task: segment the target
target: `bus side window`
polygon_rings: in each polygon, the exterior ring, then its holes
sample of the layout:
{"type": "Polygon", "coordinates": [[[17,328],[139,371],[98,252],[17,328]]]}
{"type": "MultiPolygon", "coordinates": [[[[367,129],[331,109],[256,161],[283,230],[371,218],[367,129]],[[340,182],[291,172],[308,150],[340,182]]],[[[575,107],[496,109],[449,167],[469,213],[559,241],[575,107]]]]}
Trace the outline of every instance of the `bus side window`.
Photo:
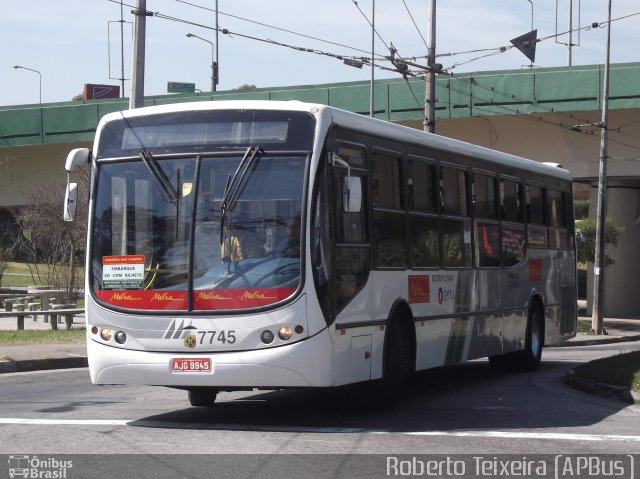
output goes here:
{"type": "Polygon", "coordinates": [[[439,222],[437,216],[437,193],[436,170],[434,165],[427,161],[415,158],[409,158],[406,163],[406,183],[408,203],[410,215],[409,217],[410,263],[412,267],[438,267],[440,263],[439,238],[439,222]]]}
{"type": "Polygon", "coordinates": [[[475,233],[476,237],[476,262],[478,267],[500,267],[500,231],[497,212],[496,180],[494,176],[480,173],[474,173],[473,198],[476,221],[475,233]]]}
{"type": "MultiPolygon", "coordinates": [[[[347,168],[339,164],[333,167],[333,184],[331,188],[333,192],[335,223],[337,228],[335,242],[335,275],[329,286],[332,288],[335,308],[334,313],[340,311],[364,285],[368,277],[369,271],[370,259],[368,211],[368,195],[365,187],[362,192],[362,208],[357,212],[345,212],[343,192],[344,178],[349,174],[347,168]]],[[[340,157],[350,165],[350,176],[355,177],[359,176],[362,185],[366,185],[368,180],[364,169],[366,158],[366,152],[359,147],[350,145],[348,149],[344,148],[339,149],[340,157]],[[352,153],[347,155],[346,150],[352,153]]]]}
{"type": "Polygon", "coordinates": [[[469,211],[467,197],[467,172],[461,169],[446,167],[441,167],[441,189],[442,215],[455,216],[457,218],[441,218],[442,245],[442,259],[444,267],[470,267],[472,263],[471,238],[471,226],[468,217],[469,211]]]}
{"type": "Polygon", "coordinates": [[[526,199],[527,221],[529,224],[542,225],[544,224],[544,215],[543,192],[542,187],[531,185],[526,185],[526,199]]]}
{"type": "Polygon", "coordinates": [[[467,194],[466,185],[466,171],[454,168],[442,167],[441,190],[442,213],[447,215],[468,216],[467,194]]]}
{"type": "Polygon", "coordinates": [[[404,203],[402,158],[388,153],[373,152],[371,163],[371,175],[373,214],[373,237],[375,260],[375,265],[383,267],[406,267],[407,261],[406,218],[404,203]]]}
{"type": "Polygon", "coordinates": [[[506,221],[521,222],[523,221],[522,207],[522,188],[519,182],[512,180],[502,179],[500,183],[500,197],[501,219],[506,221]]]}
{"type": "Polygon", "coordinates": [[[547,217],[549,229],[548,230],[548,244],[550,249],[566,249],[568,246],[568,235],[566,227],[566,221],[564,201],[564,195],[561,191],[547,190],[547,217]]]}

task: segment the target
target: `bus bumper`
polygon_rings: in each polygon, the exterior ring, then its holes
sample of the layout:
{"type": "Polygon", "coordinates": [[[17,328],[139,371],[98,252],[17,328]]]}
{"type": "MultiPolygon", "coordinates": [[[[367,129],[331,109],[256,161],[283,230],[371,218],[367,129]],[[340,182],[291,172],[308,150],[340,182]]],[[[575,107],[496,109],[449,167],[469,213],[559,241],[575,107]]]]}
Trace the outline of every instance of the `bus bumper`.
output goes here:
{"type": "Polygon", "coordinates": [[[94,384],[106,385],[123,384],[172,386],[181,387],[198,386],[228,388],[260,387],[269,388],[296,387],[326,387],[332,385],[332,344],[329,332],[325,329],[315,336],[290,345],[267,349],[224,353],[192,353],[183,354],[176,352],[166,353],[120,349],[104,345],[88,339],[87,346],[91,379],[94,384]],[[172,359],[187,357],[210,358],[213,372],[181,373],[172,373],[171,368],[172,359]]]}

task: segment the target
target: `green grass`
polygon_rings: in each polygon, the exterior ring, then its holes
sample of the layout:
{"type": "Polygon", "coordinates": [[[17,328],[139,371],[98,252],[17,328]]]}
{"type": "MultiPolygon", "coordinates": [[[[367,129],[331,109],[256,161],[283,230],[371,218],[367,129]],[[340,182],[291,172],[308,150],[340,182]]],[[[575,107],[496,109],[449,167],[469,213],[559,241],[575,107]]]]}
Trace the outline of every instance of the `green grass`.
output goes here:
{"type": "Polygon", "coordinates": [[[592,321],[590,320],[578,320],[577,328],[577,332],[579,333],[588,334],[593,334],[592,325],[592,321]]]}
{"type": "Polygon", "coordinates": [[[76,343],[81,344],[85,342],[86,329],[82,328],[77,329],[65,330],[26,330],[22,331],[6,330],[0,330],[0,345],[44,344],[61,343],[76,343]]]}
{"type": "MultiPolygon", "coordinates": [[[[36,279],[36,282],[32,277],[28,264],[24,263],[11,262],[7,262],[3,273],[1,286],[6,287],[26,287],[36,284],[43,284],[37,281],[37,276],[34,275],[36,279]]],[[[45,281],[47,266],[41,263],[38,267],[43,281],[45,281]]],[[[68,273],[68,267],[63,265],[58,266],[62,276],[66,277],[68,273]]],[[[79,268],[77,274],[81,276],[84,274],[84,268],[79,268]]]]}
{"type": "Polygon", "coordinates": [[[634,351],[629,353],[623,353],[616,356],[595,360],[579,366],[576,370],[576,376],[606,384],[617,386],[627,387],[635,391],[640,392],[640,351],[634,351]]]}

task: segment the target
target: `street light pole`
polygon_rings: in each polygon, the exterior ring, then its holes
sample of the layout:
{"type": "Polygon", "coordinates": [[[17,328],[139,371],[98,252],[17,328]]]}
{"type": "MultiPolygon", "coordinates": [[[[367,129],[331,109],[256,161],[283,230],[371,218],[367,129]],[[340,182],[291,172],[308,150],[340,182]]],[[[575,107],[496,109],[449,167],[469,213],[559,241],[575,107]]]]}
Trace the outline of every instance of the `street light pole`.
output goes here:
{"type": "Polygon", "coordinates": [[[211,65],[211,91],[214,92],[216,91],[217,76],[216,73],[217,68],[216,56],[215,58],[216,53],[216,49],[214,43],[206,39],[192,33],[186,33],[185,36],[189,38],[196,38],[200,40],[210,44],[212,48],[211,65]]]}
{"type": "Polygon", "coordinates": [[[26,67],[19,65],[14,65],[13,68],[16,69],[22,69],[37,73],[39,77],[39,102],[41,105],[42,101],[42,76],[40,71],[26,67]]]}

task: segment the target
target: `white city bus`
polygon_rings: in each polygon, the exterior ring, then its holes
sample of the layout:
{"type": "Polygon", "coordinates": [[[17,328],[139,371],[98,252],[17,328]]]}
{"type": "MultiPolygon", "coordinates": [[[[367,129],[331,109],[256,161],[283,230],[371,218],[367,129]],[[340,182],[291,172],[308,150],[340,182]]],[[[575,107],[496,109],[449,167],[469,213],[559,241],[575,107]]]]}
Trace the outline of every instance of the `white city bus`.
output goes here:
{"type": "MultiPolygon", "coordinates": [[[[297,102],[219,101],[150,107],[108,114],[99,123],[93,150],[80,149],[70,152],[65,169],[90,162],[91,174],[86,273],[87,346],[91,379],[96,384],[160,385],[188,390],[191,405],[212,406],[218,391],[337,386],[374,380],[377,398],[388,405],[394,401],[400,380],[410,372],[487,357],[495,364],[531,371],[539,365],[543,345],[561,342],[576,335],[576,279],[571,175],[560,167],[543,164],[322,105],[297,102]]],[[[69,185],[65,216],[73,217],[74,185],[69,185]]]]}

